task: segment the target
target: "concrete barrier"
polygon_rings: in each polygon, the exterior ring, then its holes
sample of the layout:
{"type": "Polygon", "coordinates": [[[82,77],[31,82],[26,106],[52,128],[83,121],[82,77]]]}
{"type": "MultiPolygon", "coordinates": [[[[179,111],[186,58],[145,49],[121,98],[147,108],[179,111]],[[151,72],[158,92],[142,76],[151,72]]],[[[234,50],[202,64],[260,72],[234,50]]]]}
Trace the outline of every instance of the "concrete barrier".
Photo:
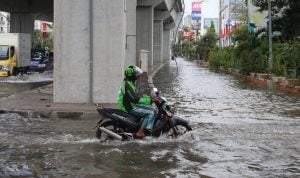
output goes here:
{"type": "Polygon", "coordinates": [[[149,55],[149,51],[145,50],[140,50],[139,55],[139,65],[143,71],[148,73],[148,65],[149,55]]]}
{"type": "Polygon", "coordinates": [[[260,80],[267,80],[271,79],[271,74],[263,73],[257,73],[257,78],[260,80]]]}
{"type": "MultiPolygon", "coordinates": [[[[250,73],[250,75],[246,76],[244,76],[246,80],[261,87],[265,87],[270,89],[274,89],[287,93],[291,93],[300,96],[300,80],[298,79],[286,79],[286,77],[276,76],[271,75],[273,74],[263,73],[250,73]]],[[[223,67],[225,66],[220,66],[219,69],[220,72],[237,76],[243,76],[240,72],[238,69],[228,68],[223,67]]]]}

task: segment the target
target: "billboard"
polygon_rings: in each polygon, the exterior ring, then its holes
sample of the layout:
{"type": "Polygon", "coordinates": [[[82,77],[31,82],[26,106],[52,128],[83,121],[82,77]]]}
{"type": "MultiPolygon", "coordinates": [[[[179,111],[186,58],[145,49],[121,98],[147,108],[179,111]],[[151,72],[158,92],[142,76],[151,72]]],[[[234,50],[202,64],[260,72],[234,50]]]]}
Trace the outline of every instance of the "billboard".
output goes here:
{"type": "Polygon", "coordinates": [[[201,11],[201,2],[197,1],[196,2],[192,2],[192,11],[201,11]]]}
{"type": "Polygon", "coordinates": [[[192,23],[192,30],[201,30],[201,23],[199,22],[194,22],[196,23],[192,23]]]}
{"type": "Polygon", "coordinates": [[[192,3],[192,20],[191,24],[192,26],[192,30],[201,30],[201,3],[203,2],[197,1],[193,2],[192,3]]]}
{"type": "Polygon", "coordinates": [[[188,31],[179,31],[178,33],[182,35],[183,37],[182,41],[185,42],[186,42],[190,41],[192,36],[194,36],[194,32],[188,31]]]}
{"type": "Polygon", "coordinates": [[[195,20],[200,21],[201,19],[201,11],[193,11],[192,14],[192,20],[195,20]]]}

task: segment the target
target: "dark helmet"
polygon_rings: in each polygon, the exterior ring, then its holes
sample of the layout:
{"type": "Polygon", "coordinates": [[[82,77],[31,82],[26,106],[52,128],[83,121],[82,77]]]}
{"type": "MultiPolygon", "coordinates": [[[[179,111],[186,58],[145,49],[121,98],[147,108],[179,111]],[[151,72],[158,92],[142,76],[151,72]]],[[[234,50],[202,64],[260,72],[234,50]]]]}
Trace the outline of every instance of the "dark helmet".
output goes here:
{"type": "Polygon", "coordinates": [[[124,73],[127,78],[131,78],[135,79],[143,73],[143,72],[139,67],[135,66],[130,66],[126,68],[124,73]]]}

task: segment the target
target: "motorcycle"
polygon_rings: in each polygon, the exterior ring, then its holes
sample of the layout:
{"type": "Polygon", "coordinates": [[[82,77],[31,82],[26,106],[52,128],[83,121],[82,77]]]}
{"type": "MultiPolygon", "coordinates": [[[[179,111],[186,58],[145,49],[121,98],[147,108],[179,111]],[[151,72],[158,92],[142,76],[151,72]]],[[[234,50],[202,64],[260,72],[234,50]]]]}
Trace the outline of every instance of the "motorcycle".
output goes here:
{"type": "MultiPolygon", "coordinates": [[[[128,141],[136,138],[135,134],[140,127],[142,120],[143,119],[122,111],[118,109],[106,108],[98,108],[97,111],[102,117],[97,124],[96,129],[96,137],[102,141],[113,140],[128,141]]],[[[158,112],[154,122],[154,126],[152,130],[146,128],[144,132],[146,136],[158,137],[166,133],[168,137],[175,138],[186,133],[187,132],[192,130],[187,121],[179,117],[175,116],[167,102],[166,98],[160,96],[160,92],[155,88],[152,89],[151,95],[158,99],[155,102],[156,107],[158,112]]]]}

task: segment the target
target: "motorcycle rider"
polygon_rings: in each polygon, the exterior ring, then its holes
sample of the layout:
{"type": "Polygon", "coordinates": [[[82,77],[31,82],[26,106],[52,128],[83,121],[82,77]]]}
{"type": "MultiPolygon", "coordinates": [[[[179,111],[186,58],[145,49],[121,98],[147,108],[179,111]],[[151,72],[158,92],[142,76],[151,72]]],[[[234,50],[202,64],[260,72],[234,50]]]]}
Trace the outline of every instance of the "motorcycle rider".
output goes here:
{"type": "Polygon", "coordinates": [[[142,123],[137,133],[136,132],[136,137],[141,138],[145,137],[144,130],[145,128],[149,129],[153,129],[154,120],[156,116],[156,112],[155,108],[151,106],[152,101],[156,101],[149,96],[137,93],[136,86],[135,82],[139,76],[141,76],[143,72],[139,67],[135,66],[129,66],[124,70],[125,77],[119,90],[118,95],[118,105],[121,110],[130,114],[140,117],[144,118],[143,119],[142,123]]]}

